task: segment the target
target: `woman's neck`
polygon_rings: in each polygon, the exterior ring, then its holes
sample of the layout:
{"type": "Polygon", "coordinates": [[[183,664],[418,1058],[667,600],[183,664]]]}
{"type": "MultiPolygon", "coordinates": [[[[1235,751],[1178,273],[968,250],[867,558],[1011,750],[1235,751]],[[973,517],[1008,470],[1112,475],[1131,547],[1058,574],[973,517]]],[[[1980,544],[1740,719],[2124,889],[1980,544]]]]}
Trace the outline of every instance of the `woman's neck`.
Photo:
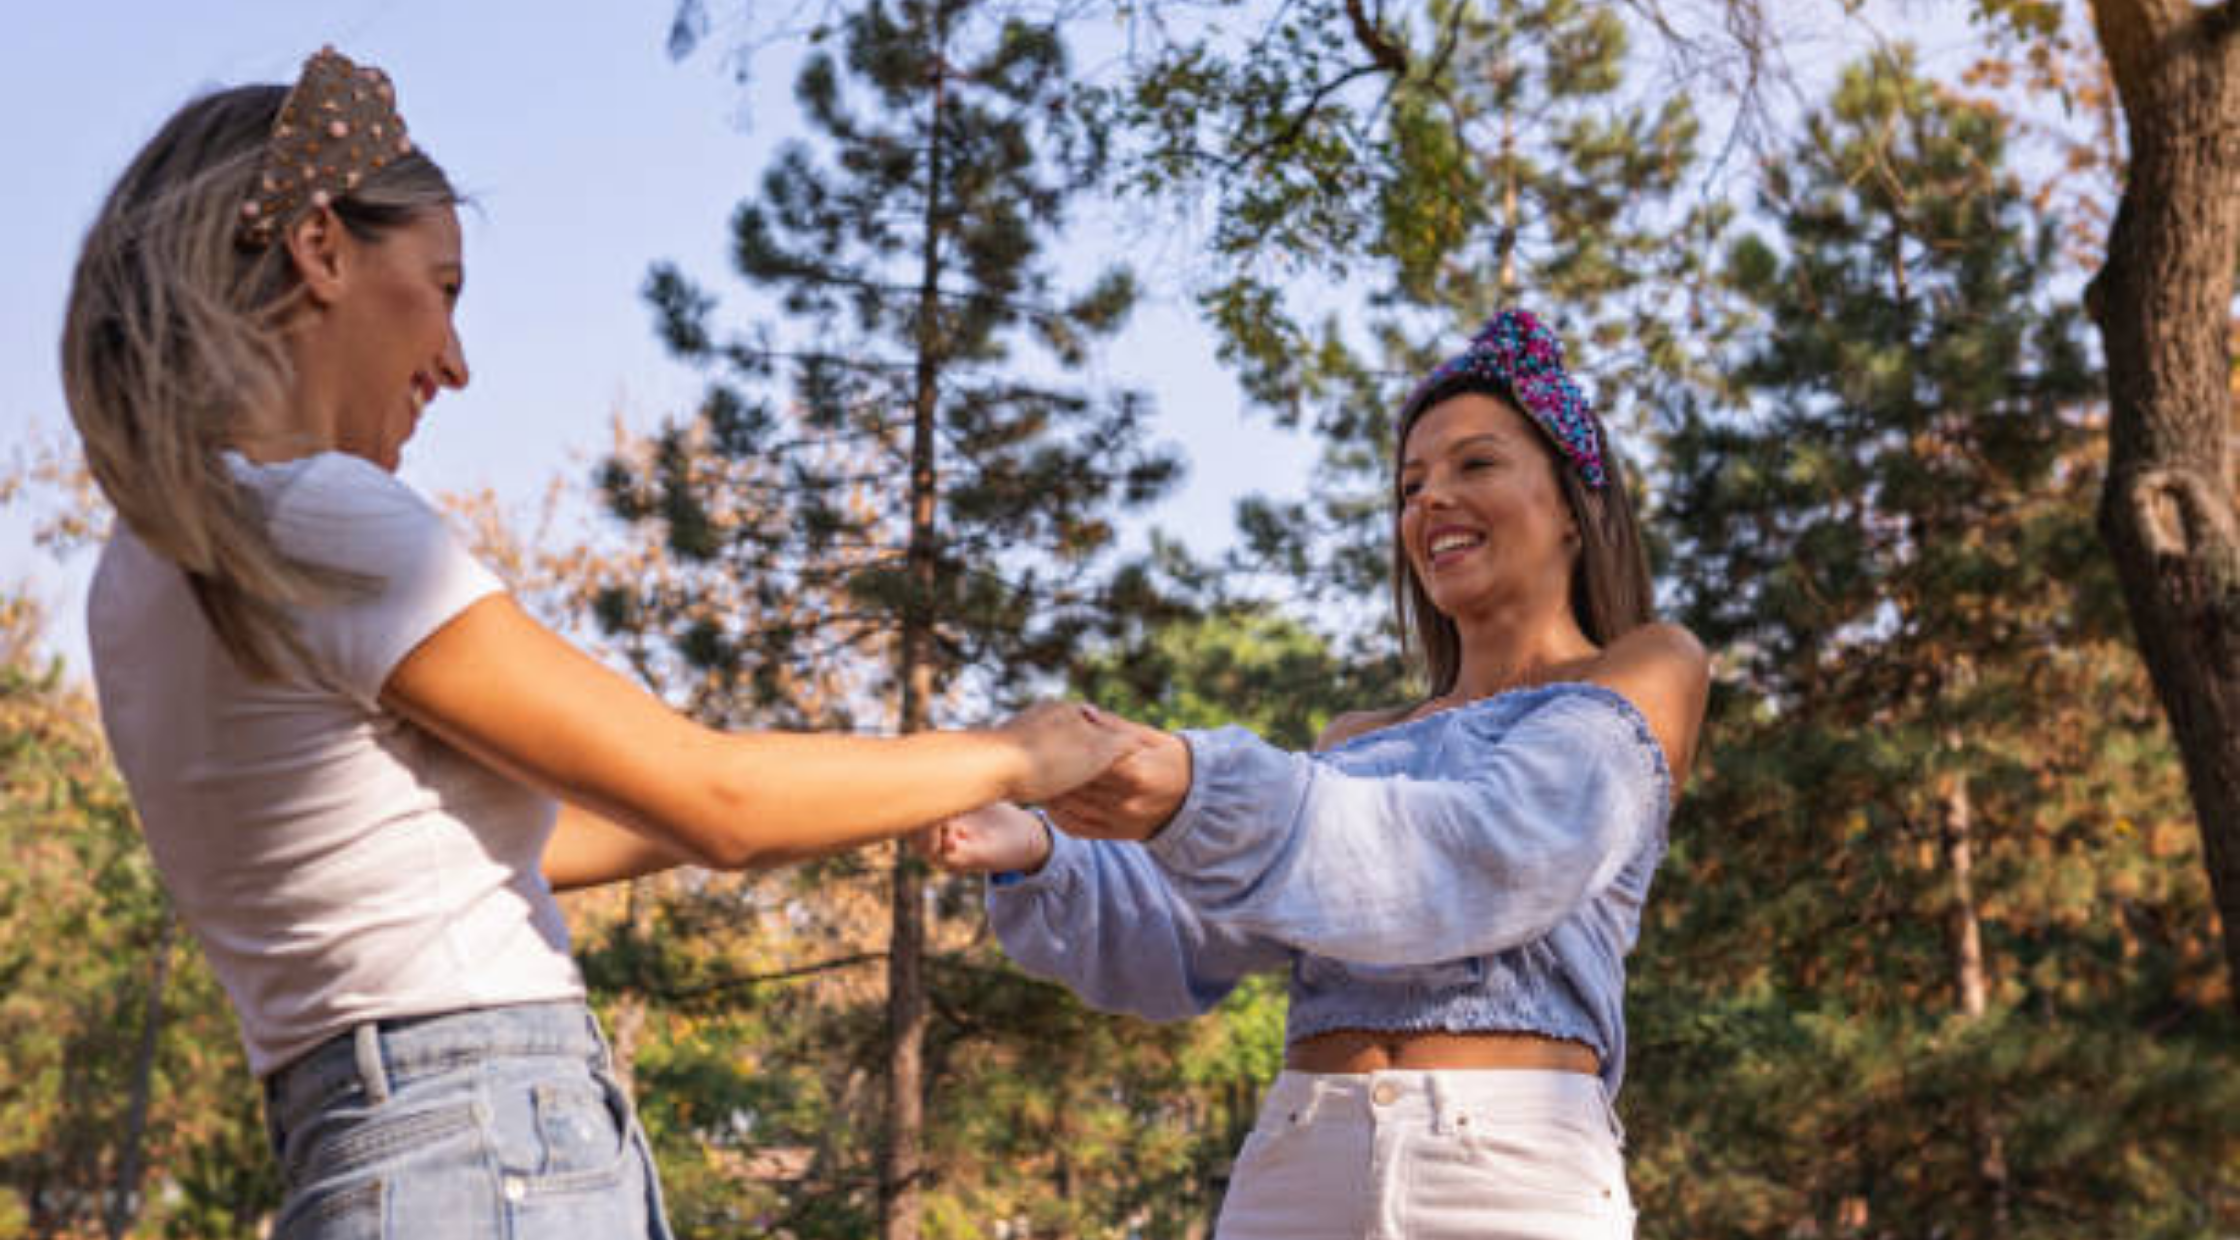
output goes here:
{"type": "Polygon", "coordinates": [[[1510,690],[1562,678],[1600,650],[1581,630],[1566,604],[1553,614],[1535,617],[1487,616],[1459,619],[1460,665],[1455,685],[1444,698],[1455,703],[1477,700],[1510,690]]]}

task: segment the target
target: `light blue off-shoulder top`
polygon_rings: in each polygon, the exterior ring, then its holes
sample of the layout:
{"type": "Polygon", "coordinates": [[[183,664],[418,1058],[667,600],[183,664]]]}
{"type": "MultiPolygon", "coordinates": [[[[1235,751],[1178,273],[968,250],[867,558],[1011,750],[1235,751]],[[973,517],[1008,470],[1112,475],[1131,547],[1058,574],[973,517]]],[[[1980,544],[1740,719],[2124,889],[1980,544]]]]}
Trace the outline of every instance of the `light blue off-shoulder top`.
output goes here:
{"type": "Polygon", "coordinates": [[[1275,749],[1240,727],[1182,733],[1193,757],[1193,784],[1175,818],[1148,844],[1080,840],[1060,833],[1042,870],[989,888],[989,917],[1008,954],[1026,971],[1064,984],[1093,1006],[1165,1021],[1206,1012],[1251,971],[1289,968],[1288,1042],[1329,1031],[1522,1031],[1581,1042],[1597,1050],[1612,1095],[1622,1080],[1624,959],[1636,941],[1642,907],[1665,846],[1671,782],[1662,751],[1637,708],[1599,685],[1567,683],[1520,690],[1363,734],[1320,754],[1275,749]]]}

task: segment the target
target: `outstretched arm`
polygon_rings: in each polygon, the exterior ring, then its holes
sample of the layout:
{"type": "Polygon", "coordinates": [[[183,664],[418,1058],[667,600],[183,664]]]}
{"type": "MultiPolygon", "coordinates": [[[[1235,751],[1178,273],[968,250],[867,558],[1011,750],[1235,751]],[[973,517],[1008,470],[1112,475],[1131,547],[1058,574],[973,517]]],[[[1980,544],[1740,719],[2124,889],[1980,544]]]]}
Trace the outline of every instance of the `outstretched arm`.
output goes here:
{"type": "Polygon", "coordinates": [[[1063,826],[1086,834],[1151,839],[1150,851],[1179,895],[1209,921],[1319,954],[1377,964],[1415,964],[1500,951],[1544,934],[1609,884],[1662,822],[1670,801],[1667,750],[1690,750],[1702,692],[1702,655],[1686,656],[1668,634],[1651,634],[1610,662],[1617,685],[1667,694],[1645,711],[1626,690],[1610,685],[1563,685],[1543,689],[1529,713],[1499,734],[1479,733],[1471,715],[1458,719],[1444,777],[1353,776],[1311,757],[1279,751],[1238,728],[1177,737],[1142,729],[1138,748],[1101,779],[1051,805],[1063,826]]]}
{"type": "Polygon", "coordinates": [[[700,726],[550,632],[503,594],[484,597],[444,624],[400,661],[384,684],[381,703],[477,759],[590,814],[639,834],[663,852],[704,865],[731,868],[771,866],[862,845],[1004,797],[1040,798],[1072,786],[1102,770],[1126,743],[1088,708],[1060,703],[1038,707],[995,729],[882,738],[790,733],[722,733],[700,726]]]}
{"type": "Polygon", "coordinates": [[[1215,1005],[1249,973],[1287,964],[1290,953],[1282,947],[1211,923],[1179,899],[1142,849],[1132,844],[1080,840],[1047,831],[1039,820],[1015,806],[1001,803],[937,826],[929,841],[935,861],[957,871],[1016,866],[1018,871],[992,880],[988,898],[989,920],[1009,956],[1029,973],[1061,983],[1093,1007],[1165,1021],[1200,1014],[1215,1005]]]}

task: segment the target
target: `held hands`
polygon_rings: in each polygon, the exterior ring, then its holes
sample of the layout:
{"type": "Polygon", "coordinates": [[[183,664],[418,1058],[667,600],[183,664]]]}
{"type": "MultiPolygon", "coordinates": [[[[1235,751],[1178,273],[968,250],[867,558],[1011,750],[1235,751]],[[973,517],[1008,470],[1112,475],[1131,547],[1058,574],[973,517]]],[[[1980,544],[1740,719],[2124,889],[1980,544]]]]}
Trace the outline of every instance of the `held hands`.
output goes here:
{"type": "MultiPolygon", "coordinates": [[[[1011,783],[1010,801],[1041,803],[1059,827],[1081,837],[1143,841],[1158,832],[1179,809],[1192,781],[1190,750],[1179,737],[1076,703],[1038,703],[997,728],[1020,748],[1023,770],[1011,783]]],[[[1035,871],[1046,861],[1053,846],[1042,820],[1014,804],[1001,802],[927,826],[916,839],[916,848],[932,862],[954,872],[1035,871]]]]}
{"type": "Polygon", "coordinates": [[[1181,737],[1107,714],[1102,716],[1108,726],[1129,738],[1128,749],[1101,774],[1078,787],[1042,802],[1054,821],[1068,833],[1084,837],[1142,841],[1151,838],[1175,816],[1188,793],[1192,779],[1191,752],[1181,737]]]}
{"type": "Polygon", "coordinates": [[[1129,752],[1138,741],[1117,719],[1078,702],[1045,702],[1023,711],[995,729],[1018,748],[1022,768],[1009,783],[1008,798],[1020,802],[1040,802],[1072,789],[1099,775],[1129,752]]]}

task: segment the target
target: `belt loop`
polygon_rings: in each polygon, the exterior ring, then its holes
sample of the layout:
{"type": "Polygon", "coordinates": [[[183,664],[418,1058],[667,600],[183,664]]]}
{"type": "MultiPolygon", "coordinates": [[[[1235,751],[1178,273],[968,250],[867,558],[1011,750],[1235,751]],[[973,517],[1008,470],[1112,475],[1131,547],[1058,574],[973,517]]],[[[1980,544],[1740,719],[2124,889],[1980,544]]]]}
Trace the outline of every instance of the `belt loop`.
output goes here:
{"type": "Polygon", "coordinates": [[[1446,1073],[1435,1070],[1422,1072],[1431,1112],[1431,1129],[1434,1134],[1450,1136],[1456,1125],[1454,1112],[1459,1106],[1451,1090],[1451,1082],[1446,1073]]]}
{"type": "Polygon", "coordinates": [[[353,1031],[356,1067],[369,1101],[375,1105],[385,1104],[391,1096],[390,1082],[384,1065],[380,1040],[380,1032],[377,1023],[369,1021],[357,1025],[353,1031]]]}

